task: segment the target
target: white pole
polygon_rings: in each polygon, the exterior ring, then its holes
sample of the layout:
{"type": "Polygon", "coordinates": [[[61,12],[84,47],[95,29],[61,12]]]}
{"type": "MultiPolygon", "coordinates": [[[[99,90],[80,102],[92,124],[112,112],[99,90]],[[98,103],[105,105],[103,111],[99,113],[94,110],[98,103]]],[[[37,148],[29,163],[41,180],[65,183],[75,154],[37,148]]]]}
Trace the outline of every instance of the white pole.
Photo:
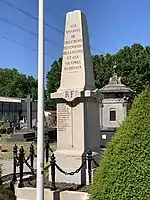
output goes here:
{"type": "Polygon", "coordinates": [[[38,110],[37,137],[37,179],[37,183],[36,200],[44,200],[44,0],[39,0],[39,6],[38,28],[38,110]]]}

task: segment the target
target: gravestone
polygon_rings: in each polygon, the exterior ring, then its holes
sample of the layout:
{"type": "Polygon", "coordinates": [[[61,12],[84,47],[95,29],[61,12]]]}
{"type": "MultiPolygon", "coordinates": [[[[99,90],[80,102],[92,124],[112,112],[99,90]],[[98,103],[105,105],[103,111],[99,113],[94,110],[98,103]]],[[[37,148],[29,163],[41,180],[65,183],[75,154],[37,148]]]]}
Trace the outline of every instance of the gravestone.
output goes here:
{"type": "MultiPolygon", "coordinates": [[[[86,155],[88,148],[91,148],[95,159],[98,160],[100,149],[99,110],[98,98],[97,89],[95,89],[95,85],[93,73],[92,59],[90,51],[88,31],[86,17],[81,11],[77,10],[76,11],[70,12],[66,14],[66,22],[64,42],[63,61],[62,65],[61,78],[60,86],[56,93],[51,93],[51,98],[57,100],[57,149],[55,153],[57,164],[65,171],[70,172],[74,171],[81,166],[86,155]]],[[[73,176],[68,177],[56,170],[56,182],[66,182],[80,184],[86,184],[87,178],[87,169],[85,166],[81,171],[73,176]]]]}

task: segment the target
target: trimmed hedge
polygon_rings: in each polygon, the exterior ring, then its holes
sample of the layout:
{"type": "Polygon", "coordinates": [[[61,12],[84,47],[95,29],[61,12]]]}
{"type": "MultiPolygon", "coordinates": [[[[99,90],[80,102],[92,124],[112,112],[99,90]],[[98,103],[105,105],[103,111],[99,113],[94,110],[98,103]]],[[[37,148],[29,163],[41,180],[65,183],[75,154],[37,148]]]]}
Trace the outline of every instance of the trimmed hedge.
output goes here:
{"type": "Polygon", "coordinates": [[[94,179],[91,185],[90,190],[90,196],[91,200],[150,200],[150,89],[148,88],[137,97],[135,99],[131,110],[126,118],[112,139],[108,144],[101,161],[100,166],[96,171],[94,175],[94,179]]]}

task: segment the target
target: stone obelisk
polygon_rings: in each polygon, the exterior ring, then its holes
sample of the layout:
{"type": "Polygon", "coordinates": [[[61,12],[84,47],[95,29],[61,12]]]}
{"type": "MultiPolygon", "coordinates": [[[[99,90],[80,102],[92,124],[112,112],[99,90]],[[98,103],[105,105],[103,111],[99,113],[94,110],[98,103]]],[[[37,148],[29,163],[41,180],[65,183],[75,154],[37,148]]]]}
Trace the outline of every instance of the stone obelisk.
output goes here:
{"type": "MultiPolygon", "coordinates": [[[[65,171],[70,172],[74,171],[79,168],[85,158],[85,154],[89,147],[91,148],[96,160],[99,155],[100,145],[99,110],[99,106],[97,98],[97,90],[95,89],[95,85],[93,73],[92,59],[90,51],[88,31],[86,18],[84,14],[78,10],[66,13],[66,21],[64,41],[63,60],[62,64],[61,81],[60,86],[56,93],[51,94],[51,98],[57,100],[57,149],[55,153],[57,164],[65,171]]],[[[68,177],[61,173],[57,169],[56,174],[56,182],[70,182],[79,184],[86,183],[87,177],[87,169],[86,165],[81,171],[73,176],[68,177]]]]}

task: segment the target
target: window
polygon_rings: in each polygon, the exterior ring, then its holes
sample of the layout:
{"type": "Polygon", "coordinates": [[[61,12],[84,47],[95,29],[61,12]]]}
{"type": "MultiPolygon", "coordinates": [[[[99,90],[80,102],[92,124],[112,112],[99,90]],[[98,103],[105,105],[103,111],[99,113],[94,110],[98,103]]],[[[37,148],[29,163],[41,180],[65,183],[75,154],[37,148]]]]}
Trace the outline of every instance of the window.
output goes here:
{"type": "Polygon", "coordinates": [[[110,110],[110,121],[116,121],[116,111],[114,110],[110,110]]]}

